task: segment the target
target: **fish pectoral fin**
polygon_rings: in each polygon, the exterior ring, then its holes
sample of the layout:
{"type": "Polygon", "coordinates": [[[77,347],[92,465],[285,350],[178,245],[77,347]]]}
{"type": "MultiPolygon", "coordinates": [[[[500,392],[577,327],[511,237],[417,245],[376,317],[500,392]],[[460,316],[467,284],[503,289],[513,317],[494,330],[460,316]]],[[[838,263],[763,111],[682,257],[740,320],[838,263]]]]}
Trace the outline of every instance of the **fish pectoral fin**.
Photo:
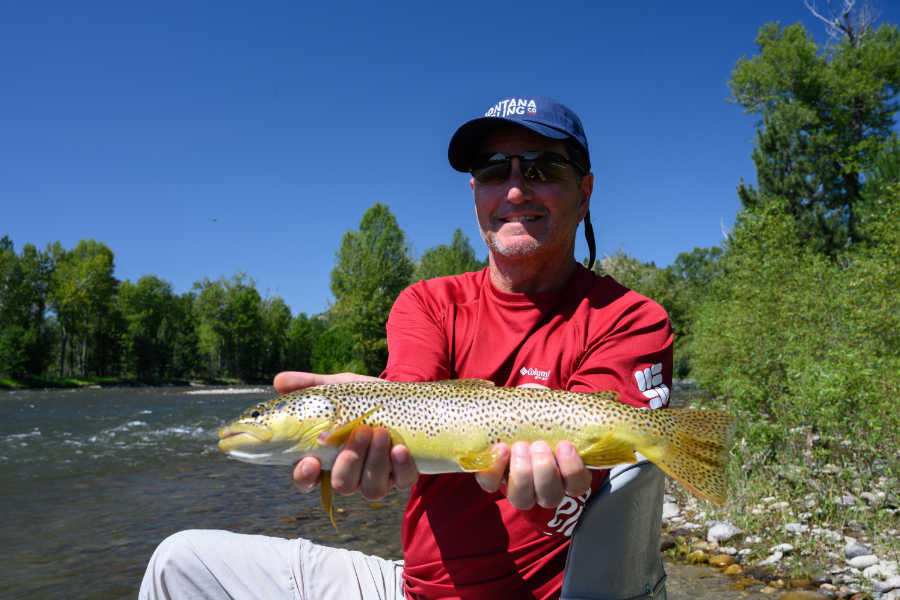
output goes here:
{"type": "Polygon", "coordinates": [[[471,472],[484,470],[490,468],[498,458],[497,453],[490,449],[479,452],[473,452],[461,455],[456,458],[456,461],[464,471],[471,472]]]}
{"type": "Polygon", "coordinates": [[[328,515],[333,526],[336,532],[338,529],[334,516],[333,491],[330,481],[330,471],[320,471],[320,484],[322,505],[328,515]]]}
{"type": "Polygon", "coordinates": [[[496,387],[493,381],[475,378],[469,378],[467,379],[462,379],[442,380],[434,382],[433,383],[445,385],[468,386],[483,387],[496,387]]]}
{"type": "Polygon", "coordinates": [[[585,465],[595,467],[606,467],[622,463],[633,463],[637,461],[633,444],[629,441],[616,436],[615,432],[611,431],[579,452],[585,465]]]}
{"type": "Polygon", "coordinates": [[[379,405],[357,418],[351,421],[337,429],[329,432],[323,432],[318,438],[321,445],[330,446],[338,446],[346,442],[353,430],[367,418],[383,406],[379,405]]]}

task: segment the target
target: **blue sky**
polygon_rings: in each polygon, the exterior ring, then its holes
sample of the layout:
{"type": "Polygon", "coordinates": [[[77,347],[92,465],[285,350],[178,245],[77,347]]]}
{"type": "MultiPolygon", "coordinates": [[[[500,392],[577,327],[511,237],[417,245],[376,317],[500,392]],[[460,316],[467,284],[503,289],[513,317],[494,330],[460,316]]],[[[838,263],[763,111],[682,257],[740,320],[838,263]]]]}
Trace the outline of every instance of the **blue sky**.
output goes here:
{"type": "MultiPolygon", "coordinates": [[[[596,182],[591,209],[600,256],[622,250],[641,260],[668,266],[682,250],[720,244],[739,207],[735,189],[740,177],[754,181],[752,151],[755,119],[727,101],[729,76],[738,57],[755,53],[755,34],[765,22],[804,23],[820,43],[827,39],[824,26],[806,11],[801,0],[756,0],[752,2],[520,2],[393,3],[219,2],[0,2],[0,235],[9,235],[17,247],[59,241],[68,249],[87,237],[104,242],[114,251],[119,280],[155,273],[184,293],[197,280],[247,272],[264,296],[281,295],[294,312],[320,313],[332,298],[328,283],[343,232],[356,228],[364,211],[377,201],[389,205],[416,254],[450,240],[454,228],[462,227],[482,258],[486,253],[476,228],[467,176],[451,170],[446,160],[447,143],[456,127],[506,97],[527,94],[554,96],[581,116],[590,144],[596,182]]],[[[881,0],[882,21],[900,22],[900,2],[881,0]]],[[[575,249],[579,260],[588,253],[582,240],[575,249]]]]}

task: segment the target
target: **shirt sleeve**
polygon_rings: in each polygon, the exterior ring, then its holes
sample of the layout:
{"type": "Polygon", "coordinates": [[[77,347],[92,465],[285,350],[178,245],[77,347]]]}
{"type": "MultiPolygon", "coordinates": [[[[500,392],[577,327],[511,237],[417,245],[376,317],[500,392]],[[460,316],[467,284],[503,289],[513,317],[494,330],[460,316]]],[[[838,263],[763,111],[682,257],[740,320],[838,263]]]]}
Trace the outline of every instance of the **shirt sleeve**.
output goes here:
{"type": "Polygon", "coordinates": [[[389,357],[381,377],[393,381],[432,381],[448,379],[451,372],[449,342],[444,327],[446,319],[445,309],[425,293],[423,281],[404,290],[397,298],[391,310],[386,326],[389,357]]]}
{"type": "Polygon", "coordinates": [[[567,384],[567,388],[572,391],[587,392],[611,389],[619,392],[621,401],[639,407],[660,408],[668,405],[672,382],[673,360],[672,342],[673,336],[668,316],[659,304],[634,292],[628,292],[621,300],[625,307],[617,309],[618,315],[607,328],[591,333],[585,352],[567,384]]]}

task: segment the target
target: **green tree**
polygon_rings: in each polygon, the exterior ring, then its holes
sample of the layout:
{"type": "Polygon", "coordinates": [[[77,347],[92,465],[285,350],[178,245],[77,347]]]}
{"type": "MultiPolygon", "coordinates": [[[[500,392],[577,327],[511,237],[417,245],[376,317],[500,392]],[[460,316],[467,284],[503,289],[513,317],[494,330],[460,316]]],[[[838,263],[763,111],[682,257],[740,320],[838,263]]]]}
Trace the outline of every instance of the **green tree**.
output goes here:
{"type": "Polygon", "coordinates": [[[729,85],[736,101],[746,112],[761,115],[753,158],[756,164],[758,189],[741,182],[737,190],[744,207],[752,210],[774,202],[799,223],[798,235],[816,250],[833,253],[859,240],[858,214],[864,175],[872,163],[873,154],[890,137],[894,116],[899,108],[895,99],[900,88],[900,38],[896,26],[882,25],[877,29],[846,14],[843,21],[833,21],[832,32],[841,36],[839,41],[821,50],[800,23],[783,28],[779,23],[763,25],[756,40],[759,55],[738,60],[729,85]]]}
{"type": "Polygon", "coordinates": [[[215,281],[207,278],[193,285],[197,295],[194,304],[194,315],[197,326],[198,344],[205,363],[207,375],[215,377],[225,375],[249,380],[261,377],[261,360],[264,332],[261,296],[255,288],[255,282],[239,271],[229,281],[223,277],[215,281]]]}
{"type": "MultiPolygon", "coordinates": [[[[322,317],[315,317],[309,318],[305,313],[301,313],[292,319],[288,328],[285,353],[285,364],[288,369],[303,371],[315,371],[312,359],[314,349],[318,340],[327,329],[326,319],[322,317]]],[[[333,372],[327,370],[317,372],[333,372]]]]}
{"type": "Polygon", "coordinates": [[[173,310],[171,317],[172,328],[176,330],[172,352],[172,363],[171,376],[181,378],[195,375],[201,370],[202,360],[200,349],[198,329],[194,308],[195,296],[192,292],[187,292],[174,299],[173,310]]]}
{"type": "Polygon", "coordinates": [[[314,372],[323,373],[351,372],[364,373],[370,368],[360,357],[357,350],[357,338],[345,328],[340,326],[328,326],[316,339],[311,354],[311,367],[314,372]]]}
{"type": "Polygon", "coordinates": [[[49,295],[51,308],[55,311],[62,336],[59,369],[59,376],[76,371],[82,375],[90,373],[102,375],[108,373],[118,361],[119,320],[113,304],[118,284],[113,275],[114,267],[114,254],[104,243],[92,240],[81,240],[73,250],[65,251],[57,244],[49,250],[55,261],[49,295]],[[67,364],[67,354],[70,349],[75,351],[70,354],[67,364]]]}
{"type": "Polygon", "coordinates": [[[47,253],[38,251],[32,244],[25,244],[20,255],[16,255],[12,241],[7,235],[0,239],[0,372],[19,377],[29,374],[37,375],[42,374],[49,362],[52,345],[52,330],[45,317],[45,310],[52,266],[47,253]]]}
{"type": "Polygon", "coordinates": [[[175,353],[184,324],[183,306],[178,297],[173,293],[171,284],[153,275],[144,275],[134,284],[127,280],[120,283],[118,295],[119,306],[125,323],[123,334],[124,364],[125,370],[144,380],[169,378],[175,374],[175,353]]]}
{"type": "Polygon", "coordinates": [[[480,270],[486,266],[486,262],[477,260],[473,249],[467,236],[463,235],[462,229],[458,228],[454,232],[450,245],[441,244],[425,250],[415,268],[415,278],[419,280],[459,274],[467,272],[480,270]]]}
{"type": "Polygon", "coordinates": [[[226,343],[227,352],[232,358],[231,374],[245,380],[255,380],[260,378],[261,356],[264,332],[261,297],[255,287],[243,285],[234,285],[229,288],[226,309],[227,328],[226,343]]]}
{"type": "Polygon", "coordinates": [[[261,307],[263,328],[261,371],[262,377],[269,378],[288,367],[288,348],[289,332],[292,321],[290,309],[281,297],[272,297],[264,300],[261,307]]]}
{"type": "Polygon", "coordinates": [[[409,284],[414,269],[404,234],[387,206],[377,203],[364,213],[358,231],[349,231],[344,234],[340,248],[337,253],[337,263],[331,274],[331,289],[336,300],[329,314],[336,326],[347,332],[353,341],[352,348],[355,357],[366,373],[377,374],[386,365],[387,353],[385,326],[390,309],[398,294],[409,284]]]}
{"type": "Polygon", "coordinates": [[[193,289],[195,294],[192,306],[203,370],[208,377],[216,377],[222,375],[226,365],[225,348],[225,340],[227,333],[227,324],[225,318],[226,304],[227,300],[226,281],[222,278],[214,281],[204,277],[202,281],[194,283],[193,289]]]}

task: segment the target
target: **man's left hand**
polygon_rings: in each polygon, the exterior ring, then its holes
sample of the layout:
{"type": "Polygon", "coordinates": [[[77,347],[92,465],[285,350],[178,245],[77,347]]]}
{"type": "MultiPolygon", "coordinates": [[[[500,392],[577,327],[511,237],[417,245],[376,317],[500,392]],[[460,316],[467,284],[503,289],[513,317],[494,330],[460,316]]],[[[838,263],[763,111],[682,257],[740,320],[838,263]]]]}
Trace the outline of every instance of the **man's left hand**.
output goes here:
{"type": "Polygon", "coordinates": [[[521,510],[527,510],[537,504],[545,508],[554,508],[563,500],[564,494],[575,497],[583,494],[589,489],[592,478],[590,471],[586,469],[573,444],[565,441],[557,443],[555,456],[549,444],[543,441],[529,443],[520,441],[513,444],[511,448],[505,444],[498,444],[493,448],[498,457],[490,469],[476,473],[476,480],[485,491],[497,492],[506,475],[506,495],[512,505],[521,510]]]}

